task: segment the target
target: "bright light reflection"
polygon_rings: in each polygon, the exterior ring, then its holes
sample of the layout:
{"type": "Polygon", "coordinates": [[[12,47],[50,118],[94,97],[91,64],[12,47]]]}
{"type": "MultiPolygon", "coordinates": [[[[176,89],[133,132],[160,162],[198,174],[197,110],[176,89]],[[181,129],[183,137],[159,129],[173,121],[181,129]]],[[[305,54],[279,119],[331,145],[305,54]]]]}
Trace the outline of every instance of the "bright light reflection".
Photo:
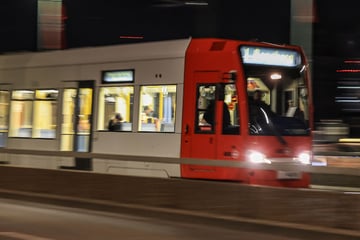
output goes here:
{"type": "Polygon", "coordinates": [[[303,164],[310,164],[310,162],[311,158],[309,153],[308,153],[302,152],[304,153],[300,153],[298,157],[298,160],[303,164]]]}
{"type": "Polygon", "coordinates": [[[273,80],[277,80],[282,78],[282,75],[277,73],[273,73],[275,74],[271,74],[270,78],[273,80]]]}
{"type": "Polygon", "coordinates": [[[267,160],[265,156],[265,155],[260,152],[255,151],[251,151],[248,155],[248,158],[250,162],[255,163],[266,163],[271,164],[271,161],[267,160]]]}

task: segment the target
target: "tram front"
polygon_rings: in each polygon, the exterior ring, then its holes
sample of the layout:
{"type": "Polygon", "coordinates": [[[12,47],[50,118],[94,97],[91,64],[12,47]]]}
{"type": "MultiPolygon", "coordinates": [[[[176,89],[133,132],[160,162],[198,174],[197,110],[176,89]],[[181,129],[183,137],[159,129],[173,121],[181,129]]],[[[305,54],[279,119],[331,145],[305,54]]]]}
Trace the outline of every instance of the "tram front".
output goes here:
{"type": "Polygon", "coordinates": [[[310,164],[312,147],[311,126],[312,119],[311,110],[310,81],[306,63],[300,49],[279,48],[273,47],[241,46],[240,50],[242,59],[245,83],[247,87],[248,119],[248,130],[249,138],[246,156],[248,162],[270,164],[279,166],[276,171],[266,171],[254,168],[251,174],[250,183],[255,184],[272,181],[278,183],[274,185],[292,185],[307,186],[309,182],[309,175],[301,171],[301,165],[310,164]],[[292,166],[284,169],[285,165],[292,166]]]}

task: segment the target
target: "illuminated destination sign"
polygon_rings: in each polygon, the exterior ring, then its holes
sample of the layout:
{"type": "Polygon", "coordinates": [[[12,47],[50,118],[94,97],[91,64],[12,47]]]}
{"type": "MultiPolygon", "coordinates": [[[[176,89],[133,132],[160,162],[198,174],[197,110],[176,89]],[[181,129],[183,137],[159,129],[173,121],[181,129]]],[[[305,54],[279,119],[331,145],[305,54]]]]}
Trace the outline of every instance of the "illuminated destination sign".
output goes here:
{"type": "Polygon", "coordinates": [[[118,70],[102,71],[102,82],[105,83],[114,83],[129,82],[133,82],[134,80],[134,70],[130,69],[132,70],[118,70]]]}
{"type": "Polygon", "coordinates": [[[301,57],[300,53],[293,50],[289,50],[274,48],[257,47],[249,46],[242,46],[240,49],[242,58],[244,63],[249,64],[259,64],[268,65],[283,66],[292,67],[297,66],[301,64],[301,57]]]}

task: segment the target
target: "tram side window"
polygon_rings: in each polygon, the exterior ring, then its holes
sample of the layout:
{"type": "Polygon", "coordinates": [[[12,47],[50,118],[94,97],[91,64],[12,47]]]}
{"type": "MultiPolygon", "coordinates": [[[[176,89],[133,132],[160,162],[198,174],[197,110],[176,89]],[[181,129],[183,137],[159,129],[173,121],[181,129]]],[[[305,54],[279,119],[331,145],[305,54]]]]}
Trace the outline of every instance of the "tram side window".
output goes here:
{"type": "Polygon", "coordinates": [[[56,138],[57,114],[57,108],[58,90],[52,89],[47,90],[35,90],[35,98],[33,106],[34,107],[33,116],[33,127],[32,138],[56,138]]]}
{"type": "Polygon", "coordinates": [[[133,127],[133,104],[134,86],[119,86],[117,87],[101,87],[99,97],[98,120],[98,130],[108,130],[108,124],[110,119],[114,118],[115,115],[120,114],[121,118],[121,127],[120,131],[132,131],[133,127]]]}
{"type": "Polygon", "coordinates": [[[8,123],[9,107],[10,95],[9,91],[0,91],[0,147],[4,147],[6,143],[6,141],[8,134],[8,127],[9,121],[8,123]]]}
{"type": "Polygon", "coordinates": [[[140,91],[139,127],[138,131],[149,132],[175,132],[175,124],[176,102],[176,85],[157,85],[153,86],[141,86],[140,91]]]}
{"type": "Polygon", "coordinates": [[[16,90],[12,92],[10,114],[10,122],[9,137],[44,138],[56,138],[56,122],[58,90],[49,89],[51,90],[16,90]]]}
{"type": "Polygon", "coordinates": [[[0,130],[1,132],[9,130],[8,129],[8,120],[9,108],[8,110],[9,104],[9,91],[0,91],[0,130]]]}
{"type": "Polygon", "coordinates": [[[197,132],[209,133],[214,131],[215,129],[214,123],[215,119],[215,106],[216,86],[214,85],[199,85],[198,88],[198,100],[196,114],[197,117],[196,122],[197,128],[197,132]]]}
{"type": "Polygon", "coordinates": [[[9,137],[26,137],[30,138],[32,134],[32,126],[33,128],[32,115],[33,107],[34,91],[30,90],[16,90],[12,92],[11,100],[10,117],[10,122],[9,137]]]}
{"type": "Polygon", "coordinates": [[[224,87],[224,94],[223,125],[223,134],[235,135],[240,133],[240,119],[238,105],[237,93],[235,84],[226,84],[224,87]]]}
{"type": "Polygon", "coordinates": [[[222,128],[222,134],[239,134],[239,113],[237,101],[237,97],[236,86],[233,84],[228,84],[224,85],[218,85],[225,91],[219,91],[224,93],[222,101],[223,99],[222,109],[216,110],[216,95],[217,85],[199,85],[198,89],[198,93],[197,120],[196,118],[197,124],[197,132],[204,133],[209,133],[215,131],[215,125],[216,113],[221,114],[222,128]]]}

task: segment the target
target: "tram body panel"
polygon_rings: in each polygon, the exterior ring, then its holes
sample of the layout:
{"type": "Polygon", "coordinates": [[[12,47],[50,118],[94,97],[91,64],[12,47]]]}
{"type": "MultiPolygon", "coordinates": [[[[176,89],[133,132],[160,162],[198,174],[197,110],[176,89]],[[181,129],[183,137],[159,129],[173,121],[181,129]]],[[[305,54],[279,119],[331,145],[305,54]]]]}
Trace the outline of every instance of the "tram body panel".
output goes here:
{"type": "Polygon", "coordinates": [[[124,132],[119,135],[118,133],[108,132],[99,132],[97,135],[98,140],[94,140],[93,151],[95,153],[118,154],[124,155],[141,156],[166,157],[179,157],[180,153],[180,134],[166,133],[129,133],[124,132]]]}
{"type": "Polygon", "coordinates": [[[142,161],[136,162],[138,161],[132,161],[131,159],[127,160],[113,160],[97,158],[93,158],[93,171],[98,173],[109,174],[121,175],[134,176],[153,177],[162,178],[170,178],[172,177],[177,178],[181,177],[180,172],[180,165],[173,163],[163,163],[142,161]]]}
{"type": "MultiPolygon", "coordinates": [[[[225,42],[223,41],[214,39],[210,41],[196,42],[189,46],[187,54],[185,74],[184,106],[189,108],[184,109],[183,126],[182,153],[182,157],[205,159],[233,160],[239,158],[244,144],[242,137],[230,135],[224,135],[222,132],[222,104],[217,104],[215,110],[216,112],[213,126],[203,125],[194,126],[193,121],[199,116],[195,116],[194,105],[200,104],[199,94],[196,91],[198,84],[203,84],[216,89],[216,84],[224,82],[223,80],[224,74],[232,70],[239,71],[239,67],[234,60],[234,51],[230,48],[231,42],[224,44],[224,48],[210,50],[214,45],[214,41],[221,45],[225,42]]],[[[181,168],[183,177],[192,178],[198,178],[224,180],[243,180],[242,176],[245,171],[245,169],[224,167],[189,164],[182,164],[181,168]]],[[[240,119],[236,119],[233,124],[237,126],[240,133],[240,119]]]]}
{"type": "Polygon", "coordinates": [[[22,150],[41,150],[45,149],[50,151],[54,151],[58,150],[58,145],[56,141],[44,139],[35,139],[29,140],[31,139],[15,138],[8,138],[7,143],[7,148],[17,149],[22,150]]]}

